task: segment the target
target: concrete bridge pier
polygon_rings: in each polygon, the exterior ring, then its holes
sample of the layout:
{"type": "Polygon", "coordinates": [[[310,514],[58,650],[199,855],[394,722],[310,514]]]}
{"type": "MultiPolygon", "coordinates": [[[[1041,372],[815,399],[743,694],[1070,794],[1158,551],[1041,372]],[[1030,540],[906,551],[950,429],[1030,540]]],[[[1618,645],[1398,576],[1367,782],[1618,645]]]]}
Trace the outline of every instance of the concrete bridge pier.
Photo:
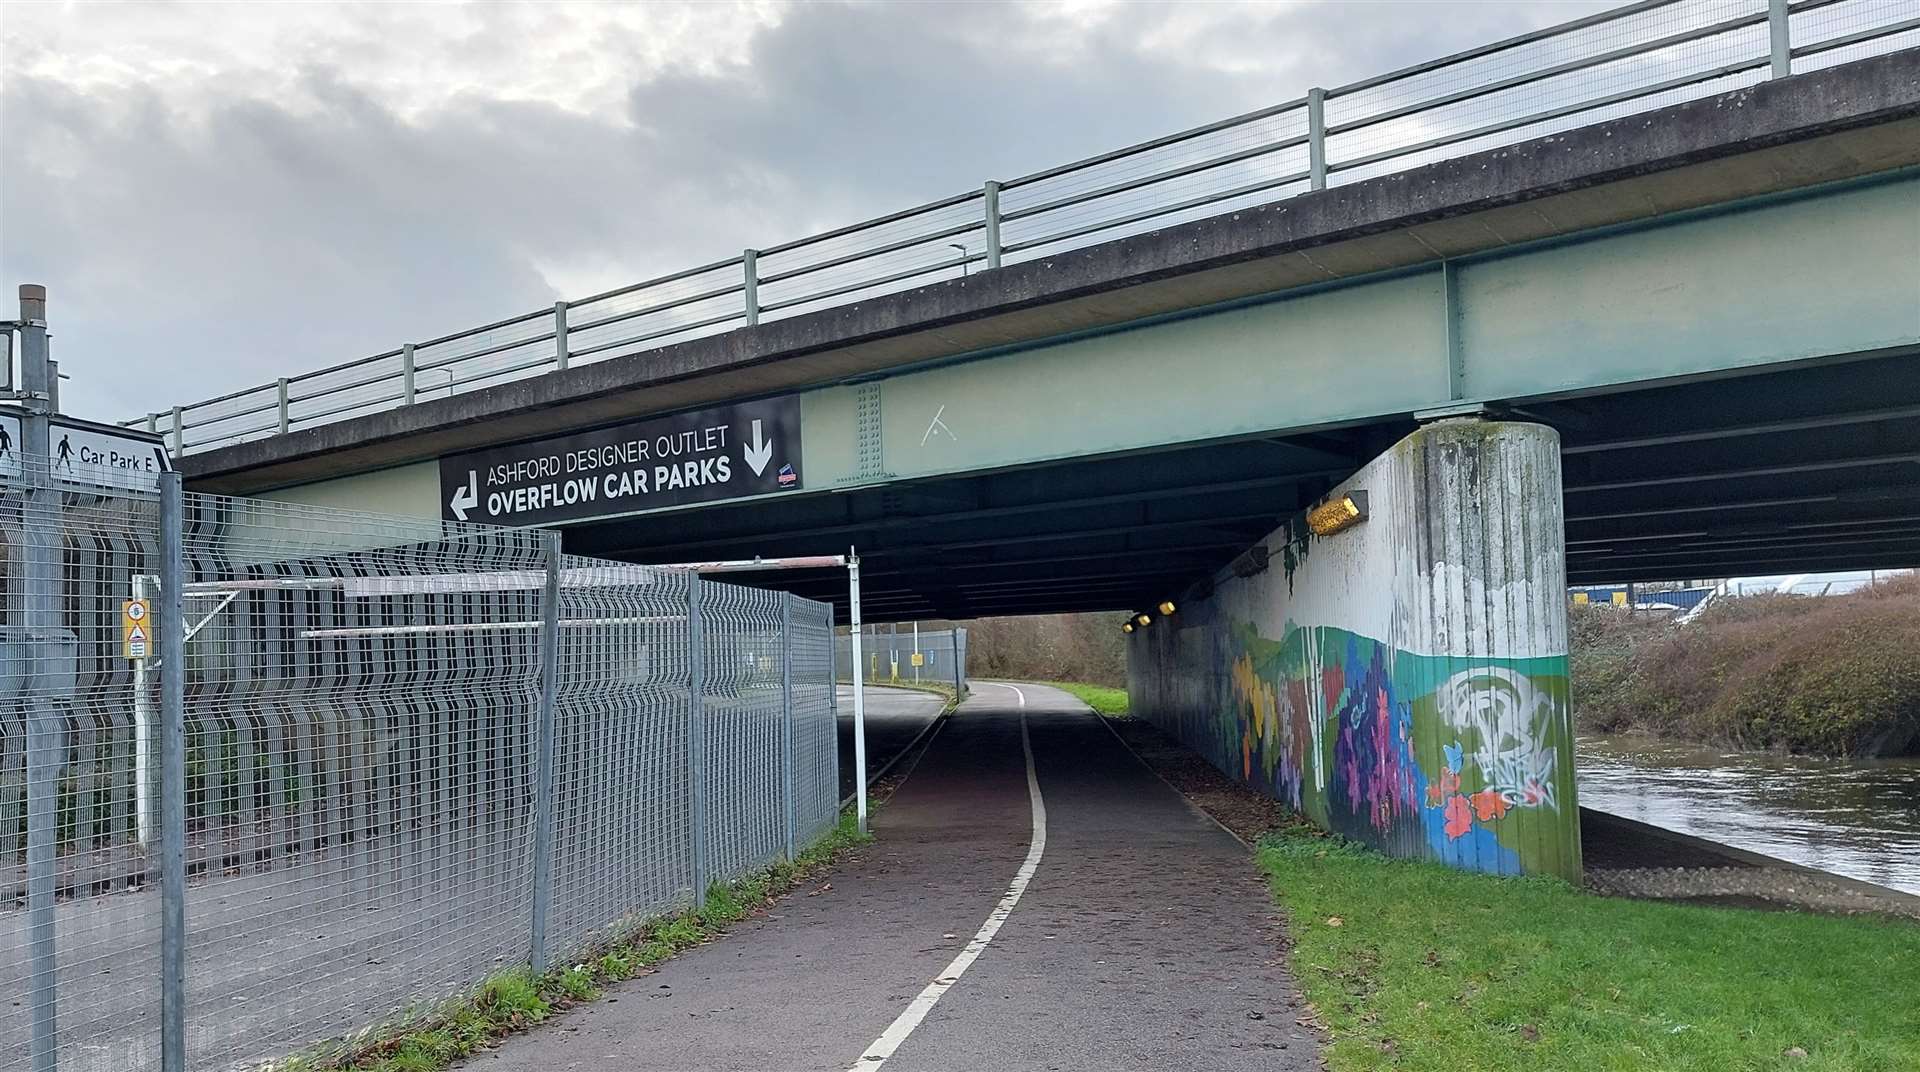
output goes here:
{"type": "Polygon", "coordinates": [[[1285,801],[1316,823],[1398,856],[1439,860],[1464,869],[1510,874],[1547,873],[1578,880],[1581,865],[1568,684],[1563,507],[1558,433],[1544,425],[1457,418],[1426,424],[1362,467],[1315,507],[1292,518],[1166,615],[1134,630],[1129,639],[1129,690],[1134,711],[1172,733],[1232,775],[1285,801]]]}

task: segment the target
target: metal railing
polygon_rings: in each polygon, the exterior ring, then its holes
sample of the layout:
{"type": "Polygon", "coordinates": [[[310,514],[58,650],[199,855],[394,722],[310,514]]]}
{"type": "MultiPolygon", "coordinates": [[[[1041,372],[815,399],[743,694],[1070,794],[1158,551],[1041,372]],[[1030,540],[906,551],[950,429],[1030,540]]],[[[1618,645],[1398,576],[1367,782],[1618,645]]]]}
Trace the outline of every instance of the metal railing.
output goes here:
{"type": "Polygon", "coordinates": [[[358,359],[125,422],[166,434],[175,454],[237,443],[480,389],[592,361],[809,312],[1175,224],[1647,110],[1760,81],[1920,44],[1920,14],[1909,0],[1643,0],[1610,10],[1219,121],[961,193],[866,221],[358,359]]]}
{"type": "Polygon", "coordinates": [[[831,607],[779,593],[703,580],[694,574],[560,555],[555,532],[494,529],[180,492],[176,474],[143,484],[116,471],[77,474],[30,455],[0,481],[0,963],[0,1069],[54,1072],[252,1068],[297,1054],[314,1068],[510,969],[572,963],[651,916],[693,903],[709,885],[795,855],[838,819],[831,607]],[[135,659],[121,647],[125,600],[146,595],[156,648],[135,659]]]}

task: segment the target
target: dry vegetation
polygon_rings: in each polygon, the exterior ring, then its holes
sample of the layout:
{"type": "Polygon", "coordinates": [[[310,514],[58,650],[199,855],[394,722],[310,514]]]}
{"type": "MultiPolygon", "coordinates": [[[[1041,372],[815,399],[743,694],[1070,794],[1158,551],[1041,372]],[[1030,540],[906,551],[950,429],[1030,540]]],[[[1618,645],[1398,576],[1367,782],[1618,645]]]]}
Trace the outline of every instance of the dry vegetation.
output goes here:
{"type": "Polygon", "coordinates": [[[1578,728],[1591,732],[1633,731],[1740,747],[1838,755],[1900,755],[1920,753],[1920,575],[1908,575],[1866,591],[1839,597],[1764,595],[1719,601],[1686,627],[1648,616],[1631,616],[1609,607],[1576,608],[1571,619],[1573,702],[1578,728]]]}
{"type": "Polygon", "coordinates": [[[1125,637],[1120,628],[1127,616],[1125,612],[980,619],[962,623],[968,631],[968,672],[973,677],[1045,681],[1068,681],[1120,687],[1126,684],[1125,637]]]}

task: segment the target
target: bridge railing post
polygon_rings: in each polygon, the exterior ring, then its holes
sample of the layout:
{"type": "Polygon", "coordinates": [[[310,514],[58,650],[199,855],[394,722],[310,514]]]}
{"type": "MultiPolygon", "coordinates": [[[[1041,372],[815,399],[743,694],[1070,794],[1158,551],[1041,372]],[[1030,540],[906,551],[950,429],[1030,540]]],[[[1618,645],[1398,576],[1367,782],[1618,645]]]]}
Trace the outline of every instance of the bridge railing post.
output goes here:
{"type": "Polygon", "coordinates": [[[184,417],[183,406],[174,406],[171,412],[171,445],[173,453],[177,455],[183,453],[184,441],[184,433],[183,429],[184,417]]]}
{"type": "Polygon", "coordinates": [[[554,309],[555,363],[556,370],[564,370],[568,368],[569,362],[568,322],[568,303],[564,301],[556,301],[554,309]]]}
{"type": "Polygon", "coordinates": [[[278,430],[280,434],[286,434],[290,429],[290,410],[289,377],[280,377],[277,381],[278,430]]]}
{"type": "Polygon", "coordinates": [[[1771,60],[1770,77],[1781,78],[1791,76],[1791,48],[1789,26],[1790,19],[1789,0],[1769,0],[1768,16],[1771,60]]]}
{"type": "Polygon", "coordinates": [[[758,251],[753,249],[745,249],[742,256],[743,268],[743,294],[745,314],[745,323],[749,326],[758,325],[760,310],[757,295],[757,261],[758,251]]]}
{"type": "Polygon", "coordinates": [[[1307,97],[1310,179],[1311,190],[1325,190],[1327,179],[1326,128],[1324,114],[1325,88],[1315,87],[1310,89],[1307,97]]]}
{"type": "Polygon", "coordinates": [[[407,342],[402,349],[403,405],[410,406],[415,403],[416,387],[416,374],[415,345],[407,342]]]}
{"type": "Polygon", "coordinates": [[[986,265],[988,269],[1000,268],[1002,257],[1001,222],[999,198],[1000,186],[999,181],[989,180],[983,184],[983,207],[986,265]]]}

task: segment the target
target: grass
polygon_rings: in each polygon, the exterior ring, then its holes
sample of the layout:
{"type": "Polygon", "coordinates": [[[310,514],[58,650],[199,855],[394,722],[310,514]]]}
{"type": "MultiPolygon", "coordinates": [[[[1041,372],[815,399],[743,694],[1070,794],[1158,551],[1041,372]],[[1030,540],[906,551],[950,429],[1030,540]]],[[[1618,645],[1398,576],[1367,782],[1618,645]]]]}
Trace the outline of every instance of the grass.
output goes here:
{"type": "Polygon", "coordinates": [[[1519,1070],[1659,1070],[1711,1072],[1776,1069],[1866,1072],[1920,1069],[1920,927],[1901,922],[1606,899],[1553,879],[1505,879],[1461,872],[1441,865],[1394,860],[1310,828],[1287,828],[1264,839],[1257,856],[1292,924],[1292,968],[1333,1039],[1325,1055],[1333,1072],[1376,1069],[1519,1070]]]}
{"type": "Polygon", "coordinates": [[[643,973],[667,958],[721,936],[728,927],[828,868],[844,851],[873,839],[859,832],[856,818],[851,812],[843,814],[836,828],[790,862],[781,861],[739,882],[712,884],[699,908],[641,922],[598,950],[536,978],[524,967],[491,978],[466,998],[451,1003],[406,1028],[359,1047],[342,1059],[289,1058],[270,1066],[276,1072],[315,1072],[326,1069],[366,1072],[437,1072],[455,1061],[485,1049],[506,1036],[529,1029],[568,1007],[600,997],[604,987],[643,973]]]}
{"type": "Polygon", "coordinates": [[[1120,718],[1129,717],[1128,706],[1128,695],[1125,689],[1075,682],[1045,682],[1050,686],[1070,693],[1092,708],[1095,712],[1104,716],[1120,718]]]}

